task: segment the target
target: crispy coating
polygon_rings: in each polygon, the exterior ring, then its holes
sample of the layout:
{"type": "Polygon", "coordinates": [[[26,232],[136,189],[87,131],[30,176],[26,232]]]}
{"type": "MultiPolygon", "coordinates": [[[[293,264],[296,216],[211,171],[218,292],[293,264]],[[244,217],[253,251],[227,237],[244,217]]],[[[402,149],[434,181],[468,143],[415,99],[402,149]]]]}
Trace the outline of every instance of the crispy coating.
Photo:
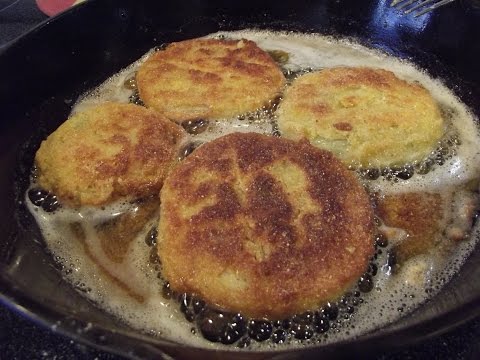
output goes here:
{"type": "Polygon", "coordinates": [[[179,144],[184,135],[182,128],[154,111],[132,104],[106,103],[74,115],[65,122],[41,144],[35,159],[39,172],[38,182],[40,186],[56,194],[62,202],[72,206],[89,205],[102,205],[124,196],[135,198],[158,193],[168,172],[176,162],[179,144]]]}
{"type": "Polygon", "coordinates": [[[136,79],[140,96],[146,105],[164,114],[171,119],[178,122],[195,119],[221,119],[228,118],[260,108],[278,95],[285,84],[284,75],[272,58],[252,41],[246,40],[195,39],[170,44],[165,50],[154,53],[139,68],[136,79]]]}
{"type": "Polygon", "coordinates": [[[398,263],[402,263],[414,256],[423,254],[434,248],[440,237],[440,232],[445,226],[445,205],[444,200],[440,194],[436,193],[413,192],[397,194],[387,195],[380,199],[377,206],[378,214],[387,226],[401,229],[406,231],[406,238],[395,246],[395,253],[398,263]]]}
{"type": "Polygon", "coordinates": [[[283,136],[293,139],[307,138],[314,145],[332,151],[347,163],[365,166],[378,166],[382,167],[405,164],[424,159],[437,145],[444,132],[444,124],[438,105],[427,90],[419,84],[407,82],[398,78],[391,72],[386,70],[360,67],[356,68],[338,67],[310,73],[297,78],[287,90],[279,109],[278,124],[283,136]]]}
{"type": "Polygon", "coordinates": [[[277,319],[317,308],[327,302],[336,299],[364,273],[374,250],[373,243],[372,209],[368,195],[353,173],[348,171],[331,153],[314,147],[305,141],[298,142],[251,133],[234,133],[208,143],[199,148],[169,175],[161,192],[161,210],[158,240],[158,250],[165,276],[174,290],[196,294],[211,304],[225,310],[241,312],[249,317],[277,319]]]}

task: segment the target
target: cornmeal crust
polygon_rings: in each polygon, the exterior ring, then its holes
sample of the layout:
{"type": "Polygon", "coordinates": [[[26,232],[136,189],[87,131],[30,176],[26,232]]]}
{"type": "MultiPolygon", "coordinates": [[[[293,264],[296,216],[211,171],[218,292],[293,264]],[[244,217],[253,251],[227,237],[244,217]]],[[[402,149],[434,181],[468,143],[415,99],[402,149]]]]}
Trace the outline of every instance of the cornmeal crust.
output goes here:
{"type": "Polygon", "coordinates": [[[166,49],[153,53],[139,68],[136,79],[140,96],[146,105],[162,113],[171,119],[178,122],[195,119],[226,119],[261,108],[280,93],[285,83],[284,75],[270,55],[258,47],[253,41],[245,40],[194,39],[170,44],[166,49]]]}
{"type": "Polygon", "coordinates": [[[381,167],[411,163],[424,159],[435,149],[444,132],[444,124],[439,107],[428,91],[420,85],[399,79],[391,71],[361,67],[337,67],[309,73],[296,79],[286,91],[278,112],[278,126],[283,136],[292,139],[307,138],[313,145],[332,151],[348,164],[381,167]]]}
{"type": "Polygon", "coordinates": [[[373,240],[372,209],[368,195],[353,173],[349,171],[329,152],[316,148],[305,142],[296,142],[253,133],[235,133],[220,138],[198,148],[169,175],[161,192],[161,210],[158,237],[158,251],[163,267],[163,274],[173,290],[195,294],[221,309],[240,312],[251,317],[277,319],[317,308],[327,302],[338,298],[366,271],[368,262],[374,251],[373,240]]]}
{"type": "Polygon", "coordinates": [[[168,172],[177,161],[179,145],[185,134],[182,128],[154,111],[132,104],[105,103],[76,114],[66,121],[42,143],[36,155],[35,162],[39,171],[38,182],[40,186],[56,194],[63,203],[73,206],[88,205],[102,205],[124,196],[134,198],[146,196],[158,193],[168,172]]]}

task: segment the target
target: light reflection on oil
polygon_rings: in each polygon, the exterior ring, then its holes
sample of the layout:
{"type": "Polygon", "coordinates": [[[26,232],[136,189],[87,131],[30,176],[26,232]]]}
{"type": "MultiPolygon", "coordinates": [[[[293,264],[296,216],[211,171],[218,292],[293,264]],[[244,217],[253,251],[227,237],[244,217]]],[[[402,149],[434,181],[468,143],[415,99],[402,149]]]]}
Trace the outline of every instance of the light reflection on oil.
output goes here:
{"type": "Polygon", "coordinates": [[[432,12],[416,17],[412,14],[404,14],[403,11],[390,6],[392,1],[393,0],[379,0],[372,14],[370,26],[380,32],[387,33],[388,36],[398,38],[399,36],[400,30],[412,33],[419,33],[425,30],[431,19],[432,12]]]}

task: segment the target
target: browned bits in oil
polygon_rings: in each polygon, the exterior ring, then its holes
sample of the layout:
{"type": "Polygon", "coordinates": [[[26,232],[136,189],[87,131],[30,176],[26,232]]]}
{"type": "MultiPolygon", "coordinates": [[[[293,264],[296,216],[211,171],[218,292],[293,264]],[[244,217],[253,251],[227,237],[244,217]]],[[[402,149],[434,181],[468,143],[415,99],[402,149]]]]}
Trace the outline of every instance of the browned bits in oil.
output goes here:
{"type": "Polygon", "coordinates": [[[159,264],[160,264],[160,261],[156,248],[154,247],[150,249],[149,262],[154,265],[159,264]]]}
{"type": "Polygon", "coordinates": [[[145,238],[145,243],[148,245],[146,246],[152,247],[156,245],[158,232],[157,227],[155,226],[148,232],[145,238]]]}
{"type": "Polygon", "coordinates": [[[461,145],[461,141],[457,134],[453,134],[447,141],[447,145],[452,146],[456,146],[461,145]]]}
{"type": "Polygon", "coordinates": [[[141,106],[145,106],[145,105],[143,101],[140,97],[138,90],[135,89],[133,93],[129,98],[129,102],[134,104],[137,105],[141,106]]]}
{"type": "Polygon", "coordinates": [[[461,145],[461,141],[458,136],[458,134],[450,129],[451,134],[446,136],[441,142],[437,149],[427,158],[419,164],[416,165],[413,172],[423,175],[428,173],[433,170],[437,166],[441,166],[454,156],[456,155],[458,146],[461,145]]]}
{"type": "Polygon", "coordinates": [[[414,175],[414,170],[413,166],[409,165],[407,165],[403,167],[398,169],[395,169],[395,174],[397,178],[404,180],[406,180],[410,178],[414,175]]]}
{"type": "Polygon", "coordinates": [[[259,109],[255,111],[251,112],[244,113],[237,116],[237,119],[241,121],[246,121],[252,124],[258,122],[262,122],[266,119],[269,119],[273,126],[279,128],[275,123],[274,114],[278,107],[281,102],[282,97],[279,95],[270,100],[266,103],[259,109]]]}
{"type": "Polygon", "coordinates": [[[170,288],[170,284],[167,282],[163,284],[162,291],[162,296],[166,299],[171,299],[173,295],[173,293],[171,289],[170,288]]]}
{"type": "Polygon", "coordinates": [[[300,76],[313,71],[313,69],[311,68],[304,68],[306,69],[301,69],[296,71],[290,70],[286,70],[283,72],[285,77],[286,78],[288,83],[290,83],[295,79],[300,76]]]}
{"type": "Polygon", "coordinates": [[[358,286],[361,292],[365,292],[363,293],[369,292],[373,289],[374,285],[373,280],[370,274],[367,273],[362,276],[361,277],[358,282],[358,286]]]}
{"type": "Polygon", "coordinates": [[[192,152],[203,143],[200,142],[189,142],[180,148],[178,159],[181,160],[182,160],[192,153],[192,152]]]}
{"type": "Polygon", "coordinates": [[[84,242],[86,238],[86,235],[82,225],[78,222],[75,222],[70,224],[70,229],[73,235],[76,239],[81,241],[84,242]]]}
{"type": "Polygon", "coordinates": [[[375,239],[375,244],[380,247],[384,248],[384,247],[388,246],[388,238],[382,233],[377,233],[375,239]]]}
{"type": "Polygon", "coordinates": [[[189,133],[195,135],[202,133],[206,130],[209,124],[208,120],[200,119],[196,119],[198,120],[190,120],[182,122],[182,127],[189,133]]]}
{"type": "Polygon", "coordinates": [[[419,165],[418,166],[416,170],[417,173],[423,175],[429,173],[432,169],[434,165],[434,161],[430,158],[426,160],[419,165]]]}
{"type": "Polygon", "coordinates": [[[287,52],[280,50],[272,50],[268,51],[268,52],[270,56],[271,56],[274,61],[281,65],[282,65],[287,63],[289,59],[289,55],[287,52]]]}
{"type": "Polygon", "coordinates": [[[125,80],[123,84],[124,88],[131,90],[135,90],[137,89],[136,80],[135,74],[134,74],[125,79],[125,80]]]}
{"type": "Polygon", "coordinates": [[[361,169],[360,171],[360,175],[364,178],[370,180],[375,180],[379,178],[380,176],[380,170],[377,168],[368,168],[366,169],[361,169]]]}
{"type": "Polygon", "coordinates": [[[270,112],[270,114],[274,113],[277,109],[282,100],[282,96],[278,96],[271,100],[270,100],[268,104],[268,105],[264,108],[270,112]]]}

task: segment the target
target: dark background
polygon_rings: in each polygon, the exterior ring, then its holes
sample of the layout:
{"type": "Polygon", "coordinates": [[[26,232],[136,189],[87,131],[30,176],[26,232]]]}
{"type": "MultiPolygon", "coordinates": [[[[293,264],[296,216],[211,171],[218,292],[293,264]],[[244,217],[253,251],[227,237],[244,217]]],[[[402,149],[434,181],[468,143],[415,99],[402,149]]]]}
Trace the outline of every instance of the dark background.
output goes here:
{"type": "MultiPolygon", "coordinates": [[[[0,359],[90,359],[107,360],[122,359],[117,356],[95,350],[42,327],[5,306],[0,303],[0,359]]],[[[379,353],[376,359],[476,359],[480,358],[480,318],[477,318],[450,332],[403,350],[397,350],[386,353],[379,353]]],[[[12,40],[24,33],[39,23],[49,18],[38,10],[34,0],[0,0],[0,51],[12,40]]],[[[356,354],[355,358],[362,358],[361,354],[356,354]]]]}

